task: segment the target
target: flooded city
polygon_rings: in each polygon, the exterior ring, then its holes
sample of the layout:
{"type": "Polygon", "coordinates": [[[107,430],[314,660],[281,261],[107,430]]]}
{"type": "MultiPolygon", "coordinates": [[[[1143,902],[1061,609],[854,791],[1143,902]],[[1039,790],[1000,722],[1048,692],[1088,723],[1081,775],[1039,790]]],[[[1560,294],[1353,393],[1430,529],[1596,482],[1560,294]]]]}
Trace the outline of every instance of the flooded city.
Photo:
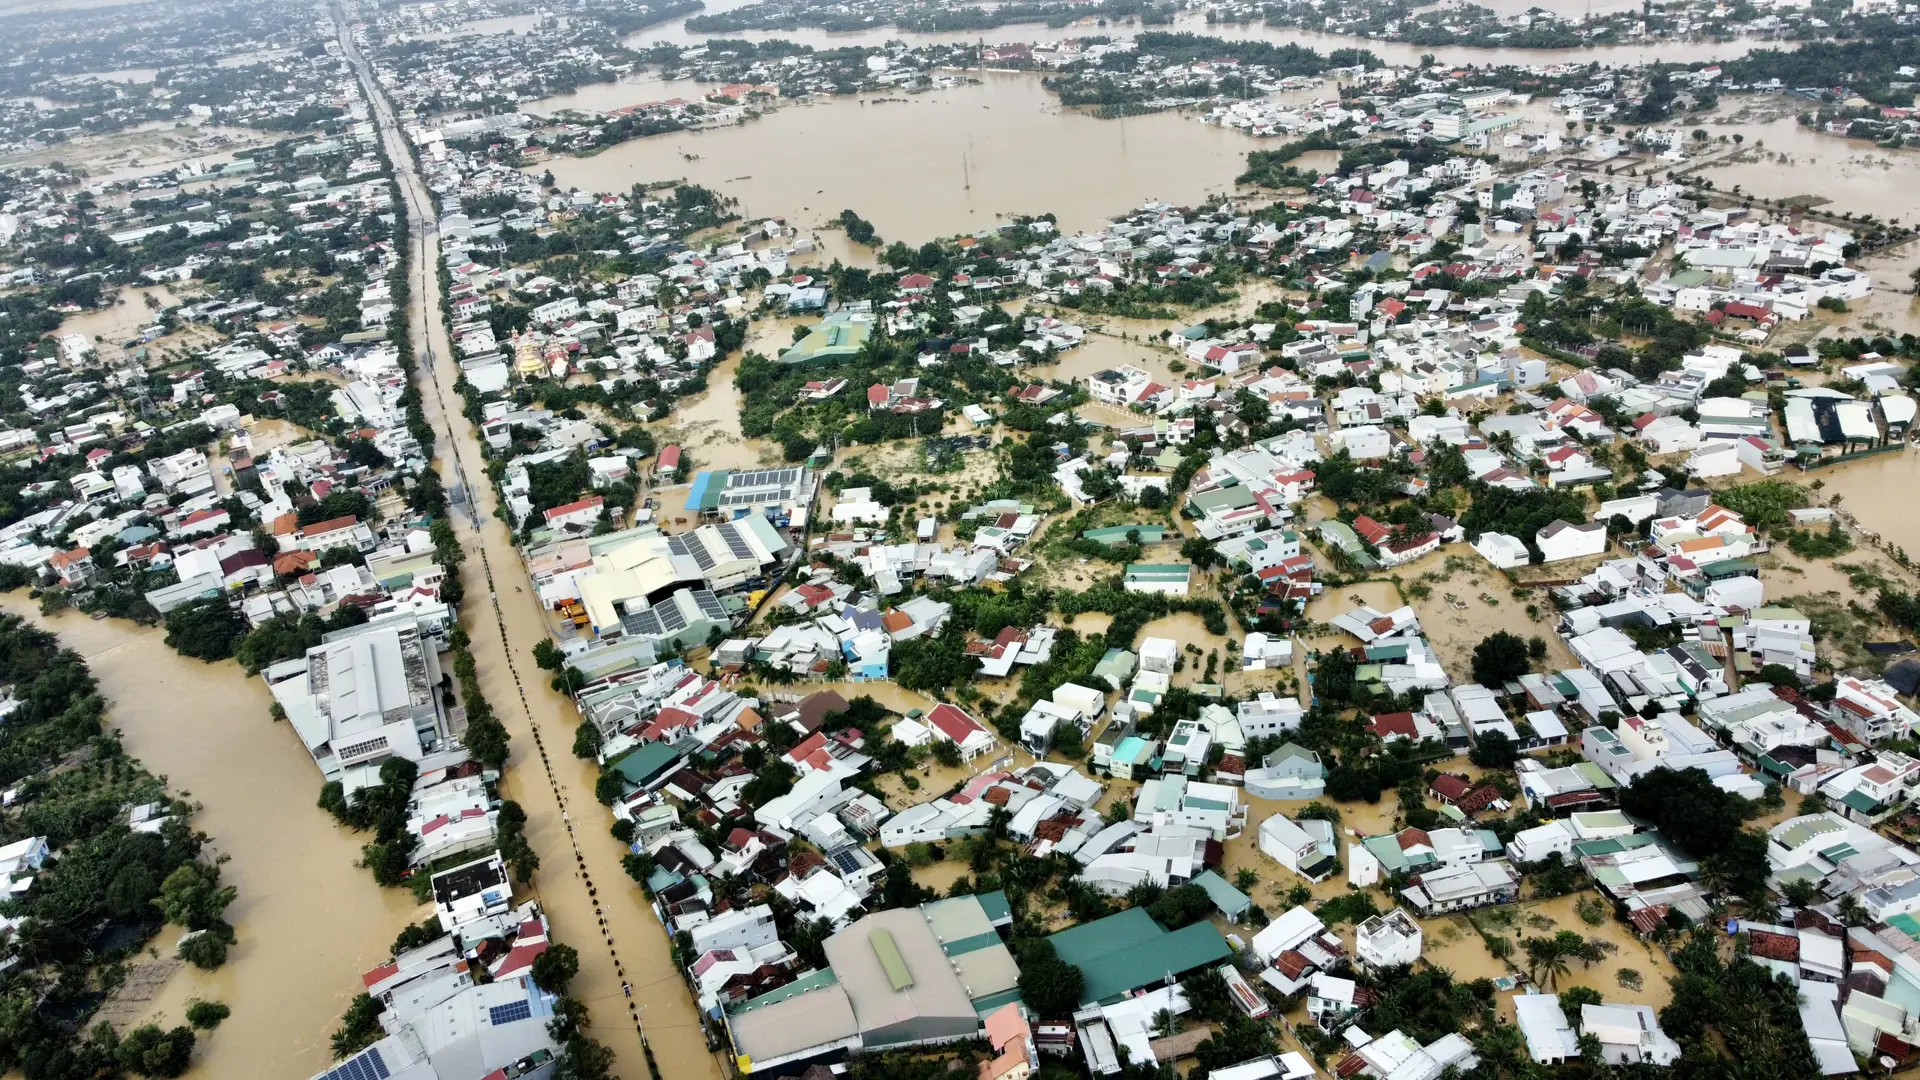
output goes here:
{"type": "Polygon", "coordinates": [[[761,0],[587,5],[0,1],[0,605],[11,641],[0,677],[0,1076],[381,1080],[674,1080],[833,1075],[1009,1080],[1032,1074],[1277,1077],[1582,1075],[1614,1067],[1789,1080],[1920,1064],[1920,575],[1911,562],[1920,370],[1920,19],[1910,9],[1614,0],[1183,5],[761,0]]]}

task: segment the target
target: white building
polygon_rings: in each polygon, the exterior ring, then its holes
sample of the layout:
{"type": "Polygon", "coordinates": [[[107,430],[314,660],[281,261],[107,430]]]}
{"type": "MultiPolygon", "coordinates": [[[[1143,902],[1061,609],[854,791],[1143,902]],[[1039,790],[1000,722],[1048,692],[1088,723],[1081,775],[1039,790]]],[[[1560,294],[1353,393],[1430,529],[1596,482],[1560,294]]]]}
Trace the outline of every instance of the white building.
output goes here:
{"type": "Polygon", "coordinates": [[[1521,540],[1510,535],[1494,532],[1485,532],[1471,546],[1497,569],[1510,569],[1529,565],[1532,555],[1521,540]]]}
{"type": "Polygon", "coordinates": [[[1419,925],[1402,909],[1396,907],[1389,912],[1369,918],[1355,927],[1356,959],[1363,969],[1374,972],[1412,965],[1420,957],[1423,946],[1423,934],[1419,925]]]}
{"type": "Polygon", "coordinates": [[[1259,829],[1258,845],[1261,852],[1310,882],[1317,883],[1329,876],[1338,864],[1338,848],[1332,822],[1307,818],[1297,823],[1280,814],[1274,814],[1263,821],[1259,829]]]}
{"type": "Polygon", "coordinates": [[[1543,564],[1599,555],[1607,551],[1608,541],[1605,523],[1591,522],[1577,525],[1559,519],[1536,532],[1535,543],[1541,552],[1543,564]]]}
{"type": "Polygon", "coordinates": [[[416,622],[410,618],[382,624],[368,624],[310,649],[305,657],[271,666],[263,673],[275,698],[328,781],[343,781],[349,793],[361,786],[378,783],[378,767],[395,756],[417,762],[447,737],[440,702],[440,673],[435,646],[422,637],[416,622]]]}

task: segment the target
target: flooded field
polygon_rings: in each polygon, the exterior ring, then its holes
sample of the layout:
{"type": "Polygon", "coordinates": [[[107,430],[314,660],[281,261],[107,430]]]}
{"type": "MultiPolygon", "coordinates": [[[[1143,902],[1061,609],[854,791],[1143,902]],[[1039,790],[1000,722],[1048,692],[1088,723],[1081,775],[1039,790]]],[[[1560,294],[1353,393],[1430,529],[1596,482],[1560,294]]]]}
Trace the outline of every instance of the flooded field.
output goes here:
{"type": "MultiPolygon", "coordinates": [[[[1743,55],[1755,45],[1748,41],[1702,42],[1666,40],[1577,49],[1541,50],[1463,46],[1420,46],[1253,23],[1209,23],[1201,10],[1177,14],[1171,27],[1144,27],[1131,20],[1104,26],[1091,17],[1058,28],[1036,23],[1015,24],[984,31],[913,33],[889,25],[864,31],[831,33],[809,28],[774,31],[741,31],[715,35],[756,41],[782,39],[821,48],[883,45],[890,41],[903,41],[911,45],[1058,41],[1096,35],[1128,39],[1147,29],[1205,34],[1231,40],[1261,40],[1302,45],[1326,53],[1339,49],[1366,48],[1391,65],[1413,65],[1429,53],[1442,62],[1475,65],[1570,63],[1612,65],[1726,59],[1743,55]]],[[[683,19],[641,30],[623,40],[628,47],[641,48],[654,43],[697,44],[710,36],[687,30],[683,19]]],[[[1507,0],[1516,5],[1584,12],[1582,0],[1555,0],[1543,4],[1507,0]]],[[[703,15],[745,7],[748,0],[724,0],[706,5],[703,15]]],[[[1792,49],[1796,42],[1766,42],[1766,48],[1792,49]]]]}
{"type": "Polygon", "coordinates": [[[102,350],[110,346],[117,352],[121,344],[155,322],[160,309],[180,303],[179,298],[165,286],[121,288],[113,306],[68,316],[56,332],[57,336],[80,333],[102,350]]]}
{"type": "Polygon", "coordinates": [[[1390,574],[1404,581],[1424,633],[1450,675],[1457,681],[1470,681],[1472,648],[1495,632],[1506,631],[1524,639],[1539,636],[1549,644],[1545,665],[1556,669],[1577,666],[1574,656],[1554,631],[1554,611],[1544,594],[1534,593],[1521,600],[1512,595],[1512,585],[1466,544],[1452,544],[1416,562],[1395,568],[1390,574]]]}
{"type": "MultiPolygon", "coordinates": [[[[187,1001],[197,998],[228,1003],[233,1015],[208,1037],[188,1077],[218,1080],[308,1076],[331,1063],[329,1039],[365,971],[385,960],[395,932],[421,915],[408,892],[379,888],[357,864],[365,837],[344,830],[314,804],[322,778],[292,730],[269,719],[266,687],[231,662],[211,665],[181,657],[164,644],[162,631],[70,613],[44,620],[21,593],[0,597],[0,606],[46,626],[85,657],[113,706],[111,716],[129,752],[169,782],[177,795],[203,805],[193,823],[211,836],[210,854],[228,857],[223,878],[239,892],[228,914],[238,934],[227,965],[211,973],[183,966],[168,978],[132,1022],[182,1023],[187,1001]]],[[[154,942],[165,957],[170,934],[154,942]]]]}
{"type": "Polygon", "coordinates": [[[1187,204],[1230,189],[1255,141],[1172,112],[1107,122],[1063,110],[1033,75],[987,72],[980,83],[882,103],[853,97],[784,108],[740,127],[668,135],[627,142],[590,158],[556,158],[530,168],[551,171],[561,186],[597,191],[626,190],[635,182],[685,178],[738,197],[747,216],[785,216],[804,227],[814,226],[852,207],[885,237],[912,242],[995,227],[1010,215],[1054,212],[1066,232],[1083,231],[1151,198],[1187,204]]]}
{"type": "MultiPolygon", "coordinates": [[[[1762,122],[1741,122],[1738,110],[1711,123],[1706,128],[1713,136],[1742,134],[1746,148],[1724,163],[1717,162],[1699,171],[1722,192],[1738,191],[1769,199],[1813,196],[1837,212],[1870,208],[1874,216],[1911,222],[1920,212],[1920,185],[1914,184],[1914,170],[1920,166],[1920,151],[1882,149],[1864,141],[1818,133],[1799,124],[1791,115],[1762,122]]],[[[1902,288],[1908,282],[1898,279],[1887,283],[1902,288]]]]}
{"type": "Polygon", "coordinates": [[[1877,533],[1891,543],[1909,546],[1909,554],[1920,556],[1920,503],[1909,496],[1920,481],[1920,450],[1910,447],[1902,452],[1883,455],[1820,470],[1811,475],[1825,484],[1820,496],[1830,501],[1839,496],[1843,509],[1857,519],[1864,527],[1877,533]]]}

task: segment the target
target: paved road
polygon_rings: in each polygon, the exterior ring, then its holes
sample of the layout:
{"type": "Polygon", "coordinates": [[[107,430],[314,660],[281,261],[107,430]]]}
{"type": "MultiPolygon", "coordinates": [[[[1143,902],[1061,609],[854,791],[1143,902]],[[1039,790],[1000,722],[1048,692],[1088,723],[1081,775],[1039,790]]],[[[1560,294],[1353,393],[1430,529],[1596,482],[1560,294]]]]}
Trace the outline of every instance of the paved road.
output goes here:
{"type": "Polygon", "coordinates": [[[340,2],[332,8],[342,49],[359,76],[396,172],[412,225],[408,254],[412,275],[409,317],[426,417],[436,433],[440,457],[436,464],[449,490],[457,484],[467,491],[471,517],[455,516],[456,532],[469,557],[462,571],[468,599],[460,617],[471,638],[483,690],[514,741],[502,788],[528,811],[528,838],[542,862],[533,887],[559,939],[579,949],[581,969],[570,990],[594,1012],[593,1034],[616,1053],[615,1075],[630,1080],[648,1076],[641,1045],[648,1042],[666,1080],[721,1080],[721,1059],[708,1050],[695,1005],[671,960],[667,936],[620,865],[624,848],[607,833],[608,817],[593,796],[595,769],[569,753],[578,716],[568,698],[553,691],[530,657],[533,646],[548,636],[544,617],[526,579],[509,529],[493,515],[496,504],[475,432],[462,415],[454,388],[459,372],[440,310],[438,219],[390,104],[354,42],[340,2]]]}

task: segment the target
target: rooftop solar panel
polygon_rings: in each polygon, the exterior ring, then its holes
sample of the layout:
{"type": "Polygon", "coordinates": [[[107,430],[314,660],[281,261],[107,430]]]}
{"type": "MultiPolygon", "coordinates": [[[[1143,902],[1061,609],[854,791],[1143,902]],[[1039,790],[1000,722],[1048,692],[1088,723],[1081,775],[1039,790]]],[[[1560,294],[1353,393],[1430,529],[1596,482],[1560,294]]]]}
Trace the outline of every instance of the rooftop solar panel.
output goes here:
{"type": "Polygon", "coordinates": [[[489,1013],[491,1024],[498,1026],[530,1018],[532,1009],[527,1001],[521,1000],[490,1008],[489,1013]]]}

